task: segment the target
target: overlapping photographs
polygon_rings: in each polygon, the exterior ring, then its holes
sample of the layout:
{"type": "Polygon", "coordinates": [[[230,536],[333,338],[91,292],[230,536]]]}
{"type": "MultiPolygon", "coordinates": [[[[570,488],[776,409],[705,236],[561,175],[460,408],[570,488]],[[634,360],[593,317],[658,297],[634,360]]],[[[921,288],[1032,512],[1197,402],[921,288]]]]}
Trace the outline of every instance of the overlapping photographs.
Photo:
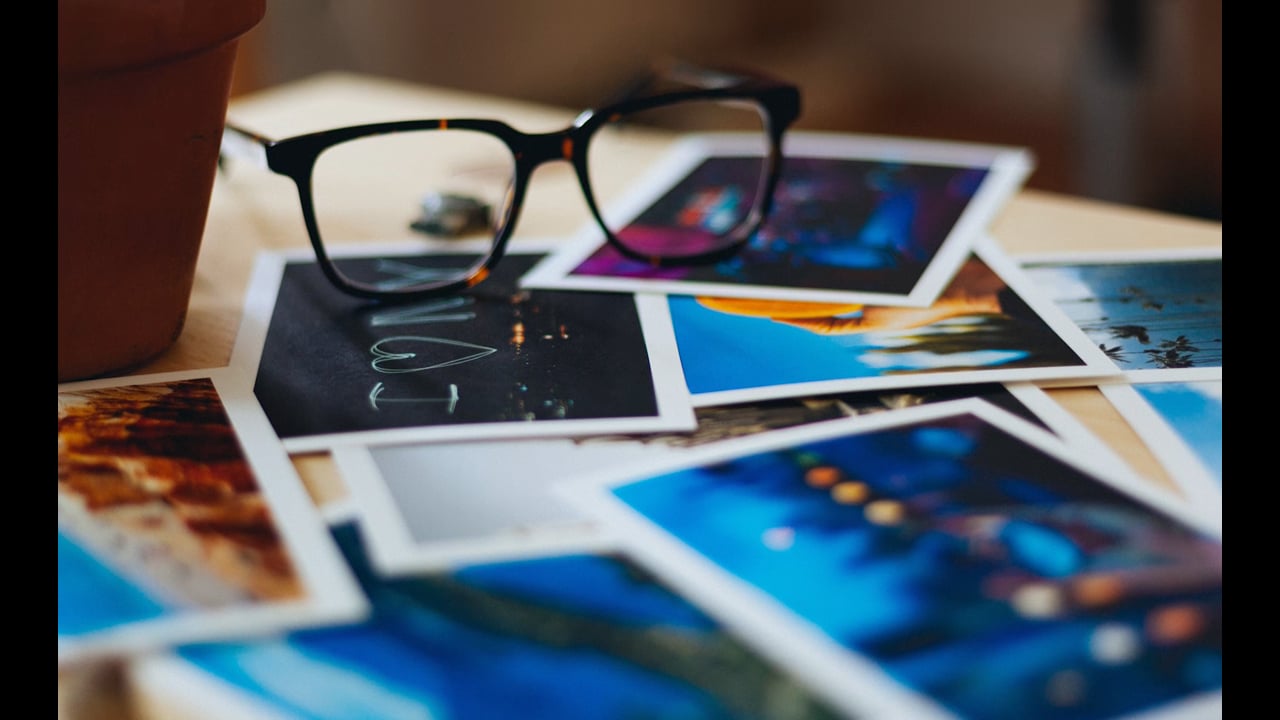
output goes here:
{"type": "Polygon", "coordinates": [[[1179,712],[1222,712],[1222,529],[1189,512],[1185,505],[1132,474],[1111,472],[987,402],[965,399],[860,418],[834,420],[727,441],[664,463],[620,469],[565,486],[566,498],[616,529],[625,549],[696,604],[803,678],[840,710],[854,716],[1012,720],[1030,717],[1187,717],[1179,712]]]}
{"type": "Polygon", "coordinates": [[[384,574],[403,575],[457,567],[467,564],[541,556],[590,547],[609,549],[615,544],[608,531],[558,495],[555,488],[566,479],[632,463],[673,456],[718,441],[825,420],[862,415],[974,396],[1010,411],[1099,460],[1123,465],[1111,450],[1033,384],[920,387],[906,391],[874,391],[810,398],[773,400],[697,409],[698,429],[690,432],[567,438],[546,438],[334,448],[333,457],[360,518],[373,564],[384,574]]]}
{"type": "Polygon", "coordinates": [[[364,558],[355,526],[346,523],[333,529],[374,606],[370,620],[357,624],[294,633],[270,640],[194,645],[130,664],[130,680],[181,713],[217,706],[244,720],[328,717],[399,718],[545,718],[595,720],[602,718],[721,718],[727,720],[785,716],[797,720],[835,720],[840,717],[828,704],[625,556],[587,551],[389,579],[372,571],[364,558]]]}
{"type": "Polygon", "coordinates": [[[249,637],[312,625],[354,621],[367,612],[367,602],[252,397],[219,374],[172,373],[59,385],[58,600],[59,663],[133,654],[183,642],[249,637]]]}
{"type": "Polygon", "coordinates": [[[1119,375],[1113,363],[1056,306],[1042,298],[992,239],[983,238],[934,304],[924,308],[834,303],[807,303],[704,296],[667,296],[667,300],[687,386],[696,406],[858,391],[946,384],[1035,381],[1068,378],[1077,381],[1119,375]]]}
{"type": "MultiPolygon", "coordinates": [[[[617,432],[644,432],[691,429],[695,423],[667,315],[656,298],[617,293],[565,292],[516,289],[516,280],[546,253],[535,240],[513,245],[485,282],[456,296],[407,304],[381,305],[346,296],[328,284],[310,252],[260,254],[246,302],[245,316],[233,353],[233,365],[254,378],[254,392],[288,452],[322,451],[338,445],[478,438],[567,436],[617,432]]],[[[456,247],[427,250],[423,244],[397,244],[332,253],[346,263],[365,263],[391,280],[416,271],[415,256],[428,252],[436,263],[442,254],[467,252],[456,247]]]]}
{"type": "MultiPolygon", "coordinates": [[[[1029,174],[1035,161],[1026,149],[885,137],[793,132],[785,138],[783,168],[770,216],[745,247],[726,261],[698,266],[657,267],[627,258],[606,243],[598,227],[589,227],[534,268],[521,282],[525,287],[566,288],[825,302],[850,302],[921,307],[931,304],[968,255],[972,244],[1029,174]]],[[[712,228],[753,194],[750,149],[759,140],[727,134],[692,135],[682,142],[619,203],[604,210],[608,223],[625,234],[644,233],[647,240],[665,234],[675,237],[694,228],[712,228]]]]}
{"type": "Polygon", "coordinates": [[[1180,490],[1195,507],[1220,515],[1222,508],[1222,380],[1200,380],[1101,385],[1100,389],[1139,436],[1156,459],[1178,485],[1180,490]]]}
{"type": "Polygon", "coordinates": [[[1117,251],[1093,253],[1022,254],[1015,258],[1026,275],[1102,350],[1130,382],[1222,380],[1222,261],[1220,248],[1145,251],[1117,251]]]}

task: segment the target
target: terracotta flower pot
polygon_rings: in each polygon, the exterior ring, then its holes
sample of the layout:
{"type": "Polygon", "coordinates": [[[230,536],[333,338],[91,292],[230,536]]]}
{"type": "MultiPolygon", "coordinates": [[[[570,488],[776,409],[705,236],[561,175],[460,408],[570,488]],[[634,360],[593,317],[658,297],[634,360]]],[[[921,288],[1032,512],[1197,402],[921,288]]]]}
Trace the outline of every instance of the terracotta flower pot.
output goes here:
{"type": "Polygon", "coordinates": [[[238,39],[264,17],[266,0],[58,0],[58,382],[109,374],[138,366],[170,348],[183,328],[214,180],[221,129],[224,124],[238,39]]]}

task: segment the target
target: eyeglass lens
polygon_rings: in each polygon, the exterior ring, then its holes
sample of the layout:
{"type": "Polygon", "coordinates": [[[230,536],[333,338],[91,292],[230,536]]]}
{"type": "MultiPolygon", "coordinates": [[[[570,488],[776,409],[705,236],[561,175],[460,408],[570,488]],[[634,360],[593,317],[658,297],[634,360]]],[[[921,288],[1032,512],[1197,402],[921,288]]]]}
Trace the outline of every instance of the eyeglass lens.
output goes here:
{"type": "Polygon", "coordinates": [[[616,151],[642,128],[659,127],[683,132],[734,131],[746,134],[750,139],[734,157],[694,170],[689,182],[683,182],[637,216],[613,216],[605,209],[604,223],[619,242],[631,250],[644,256],[676,259],[714,252],[735,244],[749,228],[748,223],[760,202],[769,146],[764,119],[759,108],[753,103],[716,101],[696,98],[620,117],[603,128],[588,149],[588,170],[592,178],[608,172],[610,163],[616,162],[616,151]]]}
{"type": "MultiPolygon", "coordinates": [[[[419,231],[452,237],[474,237],[492,240],[506,215],[514,181],[515,161],[507,145],[494,135],[466,129],[412,131],[362,137],[327,148],[318,156],[312,175],[312,191],[317,227],[326,248],[354,241],[396,241],[418,236],[419,231]],[[462,214],[439,207],[442,201],[465,205],[467,212],[462,214]],[[352,208],[354,198],[366,198],[367,207],[352,208]]],[[[414,273],[386,272],[380,265],[338,261],[334,266],[350,281],[370,285],[382,291],[447,284],[471,276],[489,255],[486,251],[474,255],[442,254],[436,263],[428,258],[416,260],[414,273]]]]}

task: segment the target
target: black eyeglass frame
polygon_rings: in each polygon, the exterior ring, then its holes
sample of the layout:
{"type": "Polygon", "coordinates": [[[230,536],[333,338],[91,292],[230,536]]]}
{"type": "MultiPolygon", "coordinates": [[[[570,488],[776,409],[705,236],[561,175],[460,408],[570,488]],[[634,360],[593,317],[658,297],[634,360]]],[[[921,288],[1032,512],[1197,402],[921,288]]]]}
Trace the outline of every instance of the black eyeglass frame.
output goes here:
{"type": "Polygon", "coordinates": [[[781,172],[783,135],[800,115],[800,91],[795,85],[766,76],[680,65],[646,77],[637,87],[643,88],[668,79],[693,87],[630,97],[579,114],[568,128],[546,133],[524,133],[497,119],[445,118],[363,124],[274,140],[230,123],[226,124],[222,141],[225,156],[254,159],[261,166],[292,179],[296,185],[310,242],[325,276],[340,290],[356,297],[378,300],[414,300],[456,293],[482,282],[505,253],[506,245],[516,226],[531,173],[544,163],[564,159],[572,164],[587,205],[609,244],[625,256],[655,266],[676,266],[714,262],[732,256],[759,228],[772,208],[774,191],[781,172]],[[515,161],[511,195],[487,255],[466,277],[424,287],[386,289],[348,279],[337,270],[326,251],[317,222],[311,184],[316,160],[325,149],[354,139],[408,131],[463,129],[487,133],[505,142],[515,161]],[[746,221],[737,227],[730,245],[700,254],[676,257],[645,255],[625,246],[608,227],[592,191],[585,149],[598,129],[625,115],[692,100],[718,100],[752,102],[761,114],[769,145],[758,200],[746,221]]]}

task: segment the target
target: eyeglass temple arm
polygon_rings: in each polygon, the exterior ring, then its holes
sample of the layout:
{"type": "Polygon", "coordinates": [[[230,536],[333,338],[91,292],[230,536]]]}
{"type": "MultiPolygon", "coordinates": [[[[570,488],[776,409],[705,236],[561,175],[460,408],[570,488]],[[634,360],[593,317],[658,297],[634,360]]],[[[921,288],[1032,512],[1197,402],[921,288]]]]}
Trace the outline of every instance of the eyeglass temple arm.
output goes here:
{"type": "Polygon", "coordinates": [[[739,73],[728,69],[707,67],[676,59],[667,59],[656,62],[648,71],[641,74],[625,85],[609,100],[611,105],[644,96],[659,88],[663,82],[674,83],[696,88],[711,88],[728,87],[763,78],[756,73],[750,72],[739,73]]]}
{"type": "Polygon", "coordinates": [[[266,153],[267,148],[272,144],[271,140],[263,136],[244,129],[232,124],[227,123],[224,127],[220,145],[218,160],[218,167],[225,172],[227,159],[232,159],[249,163],[264,169],[270,169],[266,153]]]}
{"type": "Polygon", "coordinates": [[[702,66],[679,60],[670,60],[660,65],[658,73],[673,81],[680,82],[690,86],[704,88],[715,88],[732,86],[753,80],[758,80],[762,77],[756,73],[745,73],[737,72],[724,68],[702,66]]]}

